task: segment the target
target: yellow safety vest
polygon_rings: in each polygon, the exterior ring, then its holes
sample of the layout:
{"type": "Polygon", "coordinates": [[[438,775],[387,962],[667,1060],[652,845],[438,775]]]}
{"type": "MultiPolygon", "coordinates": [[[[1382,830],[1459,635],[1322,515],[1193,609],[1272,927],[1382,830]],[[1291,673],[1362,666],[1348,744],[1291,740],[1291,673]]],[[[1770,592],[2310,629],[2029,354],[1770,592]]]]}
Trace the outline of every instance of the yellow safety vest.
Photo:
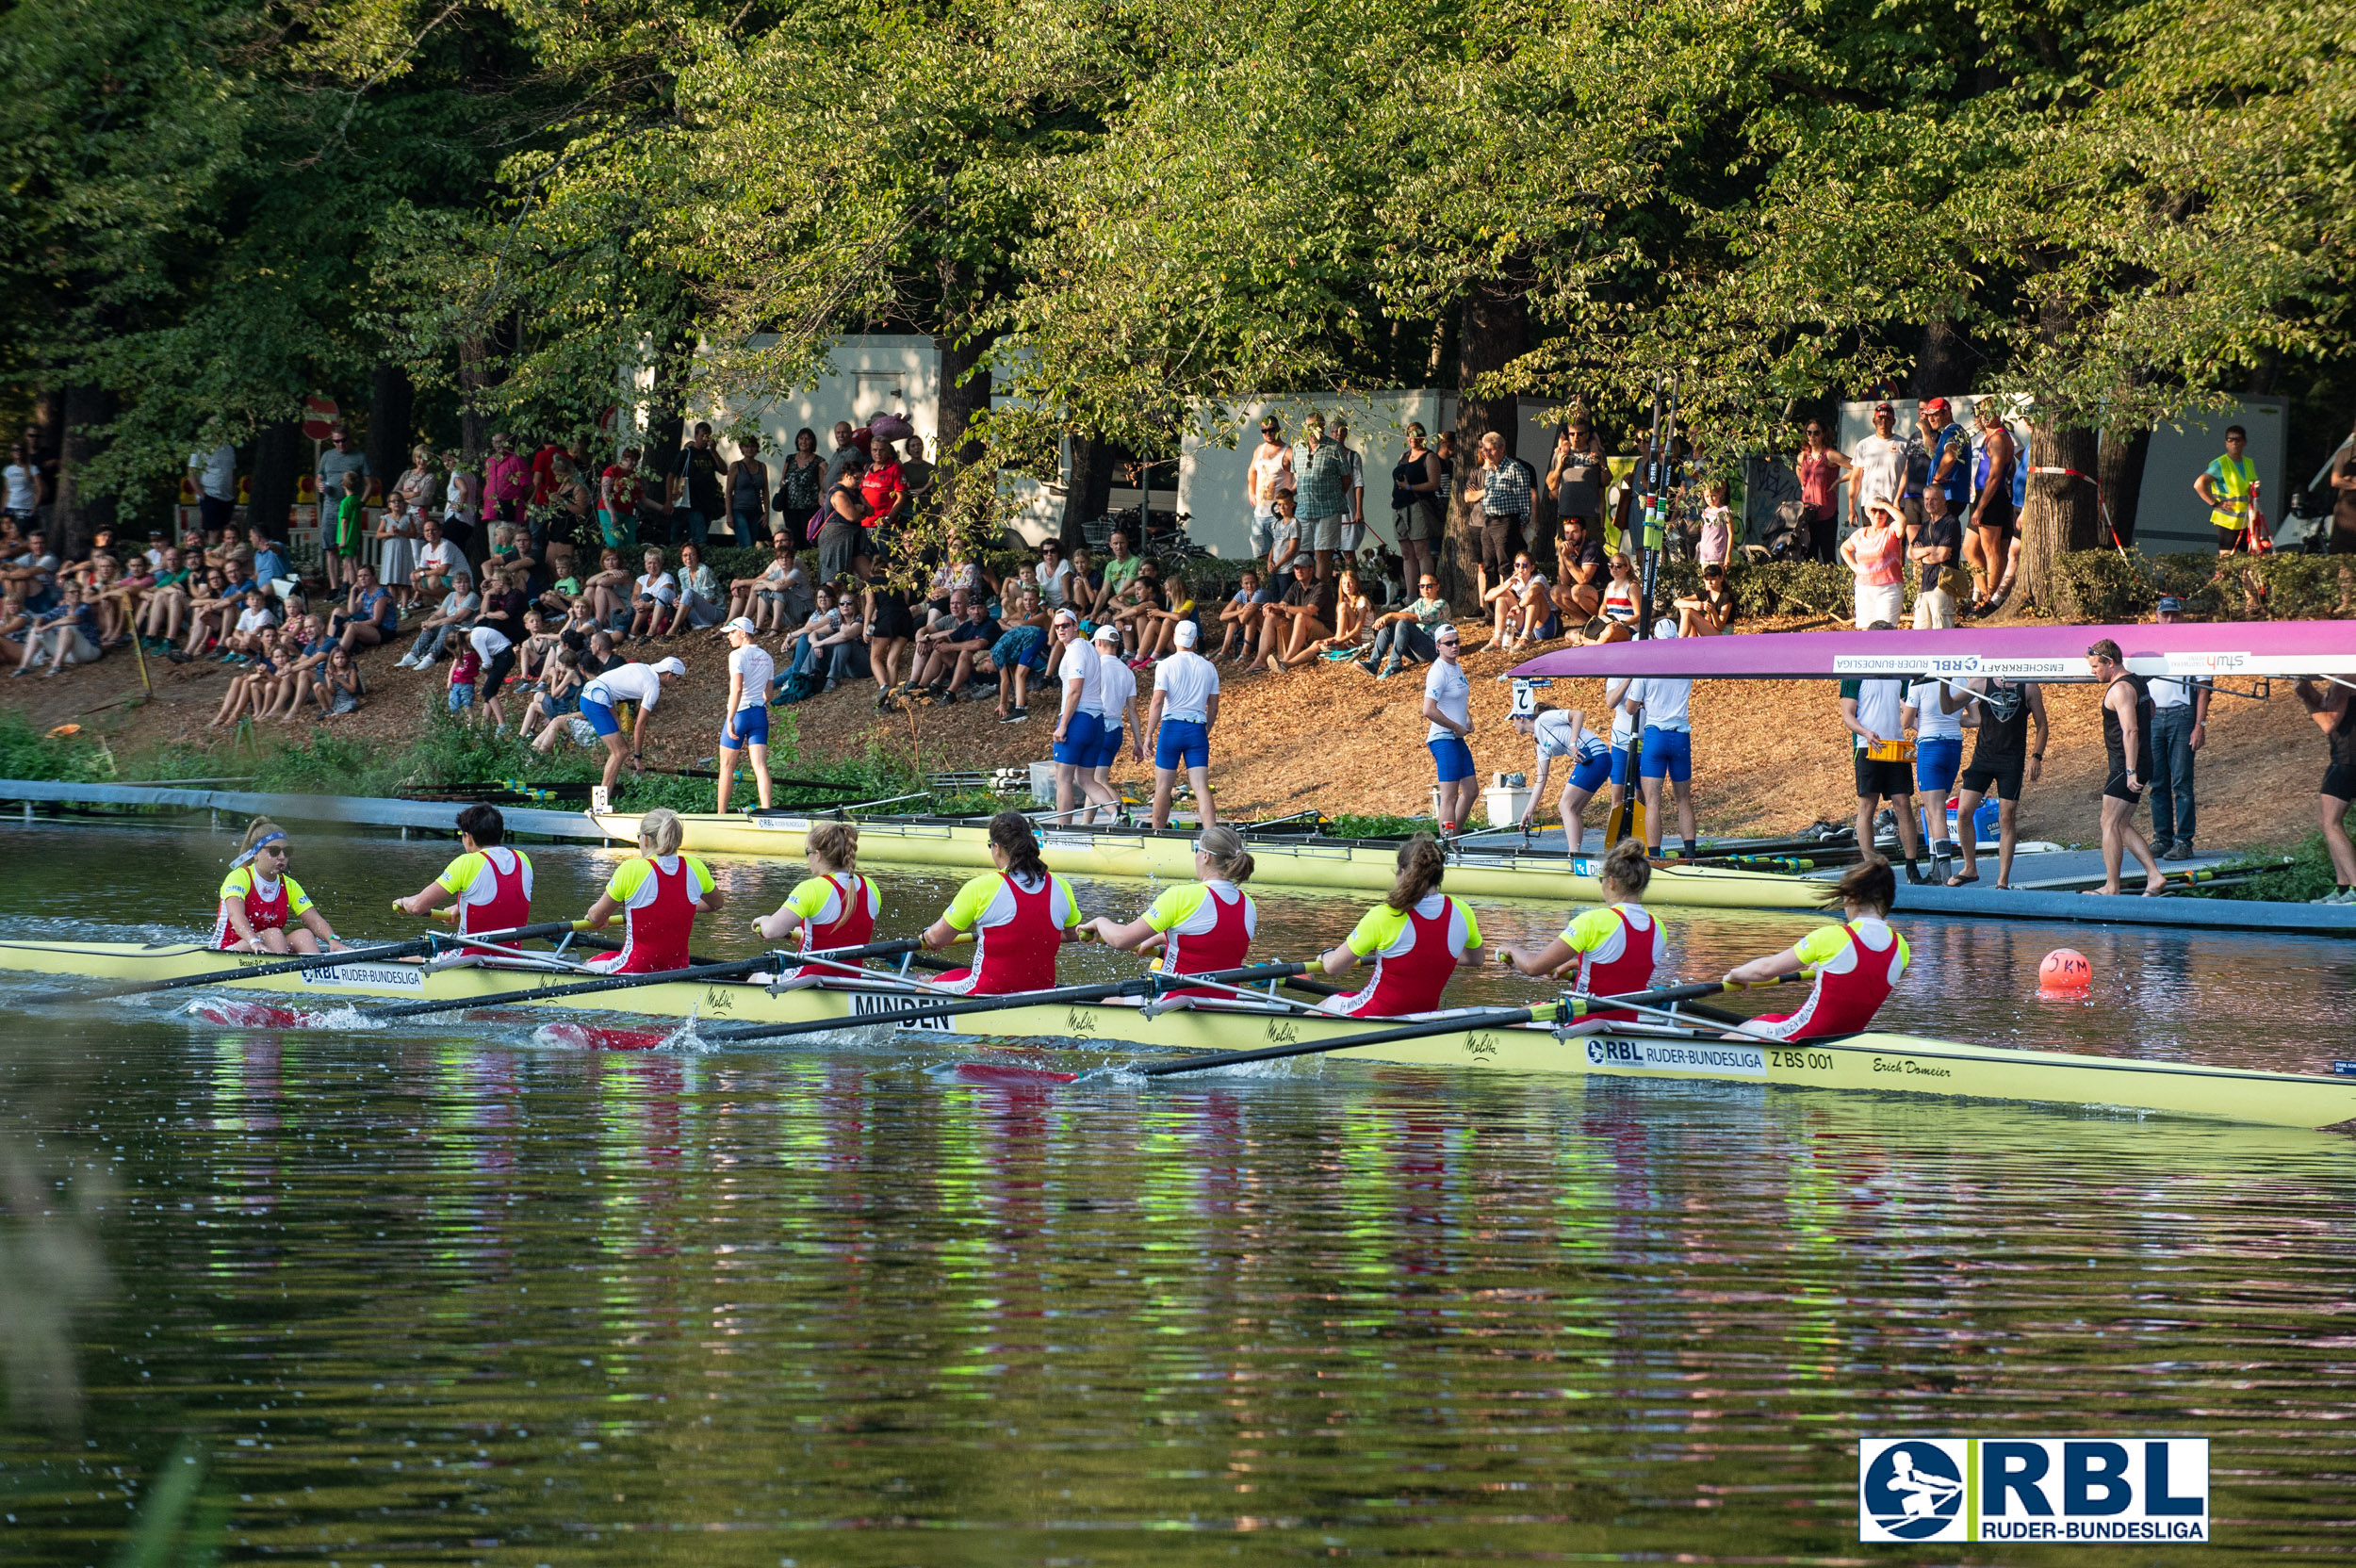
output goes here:
{"type": "Polygon", "coordinates": [[[2246,456],[2238,460],[2221,454],[2207,475],[2212,479],[2211,493],[2228,504],[2212,510],[2210,520],[2217,528],[2239,530],[2248,525],[2250,518],[2249,499],[2257,482],[2254,461],[2246,456]]]}

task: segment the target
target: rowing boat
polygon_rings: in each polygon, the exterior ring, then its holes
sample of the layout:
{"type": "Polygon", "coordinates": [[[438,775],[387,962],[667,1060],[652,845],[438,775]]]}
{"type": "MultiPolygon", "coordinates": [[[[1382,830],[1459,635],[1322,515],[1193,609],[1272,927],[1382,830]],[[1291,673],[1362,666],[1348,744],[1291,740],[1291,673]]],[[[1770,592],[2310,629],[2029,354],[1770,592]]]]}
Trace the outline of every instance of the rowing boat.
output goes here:
{"type": "MultiPolygon", "coordinates": [[[[1601,902],[1601,857],[1460,843],[1450,846],[1446,886],[1458,895],[1555,903],[1601,902]]],[[[1245,831],[1245,841],[1254,859],[1253,885],[1371,893],[1387,892],[1397,877],[1397,842],[1262,834],[1245,831]]],[[[1194,875],[1192,834],[1108,825],[1039,830],[1042,856],[1050,870],[1069,875],[1189,881],[1194,875]]],[[[946,872],[992,870],[986,820],[915,816],[859,817],[860,861],[946,872]]],[[[1822,887],[1788,875],[1729,868],[1668,866],[1656,871],[1644,899],[1648,906],[1730,908],[1816,908],[1822,887]]],[[[800,858],[813,824],[828,819],[778,811],[681,814],[685,850],[700,854],[800,858]]],[[[615,841],[637,843],[638,815],[605,812],[591,819],[615,841]]]]}
{"type": "MultiPolygon", "coordinates": [[[[2034,1102],[2313,1129],[2356,1119],[2356,1079],[2018,1050],[1883,1033],[1789,1045],[1635,1031],[1560,1039],[1548,1026],[1474,1027],[1334,1054],[1363,1061],[1599,1078],[1705,1081],[1791,1088],[1857,1090],[2034,1102]]],[[[401,963],[353,964],[290,974],[241,975],[266,960],[187,945],[0,941],[0,969],[123,982],[218,973],[222,987],[334,1004],[381,999],[457,1000],[577,979],[570,969],[503,959],[439,968],[401,963]]],[[[1273,999],[1153,1006],[1133,1002],[1039,1004],[902,1027],[924,1037],[1160,1052],[1219,1052],[1341,1037],[1368,1031],[1369,1021],[1309,1014],[1273,999]]],[[[846,1031],[909,1000],[910,988],[881,971],[859,982],[773,991],[758,978],[743,982],[666,983],[538,1004],[572,1015],[622,1012],[662,1019],[789,1023],[840,1018],[846,1031]]]]}

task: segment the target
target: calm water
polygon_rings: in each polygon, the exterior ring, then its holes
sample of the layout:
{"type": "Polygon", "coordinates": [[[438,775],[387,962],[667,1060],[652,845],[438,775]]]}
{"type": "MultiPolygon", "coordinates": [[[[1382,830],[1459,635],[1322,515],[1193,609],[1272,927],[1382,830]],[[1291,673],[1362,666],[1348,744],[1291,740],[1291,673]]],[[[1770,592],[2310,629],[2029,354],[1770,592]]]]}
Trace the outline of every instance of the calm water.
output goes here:
{"type": "MultiPolygon", "coordinates": [[[[929,1074],[954,1047],[596,1056],[531,1049],[521,1024],[348,1036],[242,1037],[124,1003],[28,1018],[0,994],[0,1333],[9,1401],[0,1441],[0,1563],[104,1565],[147,1519],[165,1524],[152,1561],[835,1564],[1217,1562],[1337,1558],[1857,1560],[1854,1445],[1860,1434],[2178,1433],[2211,1437],[2219,1552],[2345,1555],[2352,1544],[2356,1150],[2344,1138],[1962,1104],[1352,1067],[1056,1091],[965,1086],[929,1074]]],[[[1887,1016],[1900,1027],[2047,1045],[2306,1069],[2351,1053],[2356,947],[1908,922],[1920,969],[1887,1016]],[[2066,939],[2096,962],[2096,1000],[2062,1008],[2028,1001],[2038,957],[2066,939]]],[[[156,935],[205,921],[228,840],[126,829],[1,831],[0,933],[156,935]]],[[[399,931],[384,900],[424,884],[450,846],[300,836],[295,872],[352,934],[399,931]]],[[[1701,974],[1790,942],[1804,920],[1668,914],[1679,972],[1701,974]]],[[[1293,956],[1348,928],[1354,906],[1264,896],[1263,948],[1293,956]]],[[[537,849],[544,913],[584,906],[611,857],[537,849]]],[[[892,877],[892,931],[929,920],[951,881],[892,877]]],[[[747,908],[782,893],[783,868],[740,863],[723,874],[747,908]]],[[[1482,906],[1491,940],[1543,938],[1549,911],[1482,906]]],[[[1083,901],[1125,915],[1143,902],[1136,885],[1090,884],[1083,901]]]]}

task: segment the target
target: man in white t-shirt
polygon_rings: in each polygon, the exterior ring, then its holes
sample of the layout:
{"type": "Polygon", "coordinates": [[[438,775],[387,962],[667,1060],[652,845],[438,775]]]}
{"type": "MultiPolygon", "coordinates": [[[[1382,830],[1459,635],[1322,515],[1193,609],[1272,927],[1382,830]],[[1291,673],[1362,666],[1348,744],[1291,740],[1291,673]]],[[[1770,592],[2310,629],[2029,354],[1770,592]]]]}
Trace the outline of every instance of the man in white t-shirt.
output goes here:
{"type": "Polygon", "coordinates": [[[1366,530],[1364,518],[1364,455],[1348,444],[1349,425],[1345,418],[1337,416],[1331,427],[1332,439],[1349,453],[1350,466],[1346,494],[1346,504],[1340,534],[1339,556],[1345,565],[1353,560],[1364,540],[1366,530]]]}
{"type": "Polygon", "coordinates": [[[236,493],[236,456],[234,447],[224,442],[209,450],[191,451],[188,463],[197,492],[202,526],[209,543],[233,528],[236,493]]]}
{"type": "MultiPolygon", "coordinates": [[[[2205,721],[2212,698],[2213,682],[2198,677],[2154,678],[2148,684],[2152,706],[2151,748],[2154,771],[2150,785],[2152,819],[2151,851],[2156,859],[2183,860],[2192,858],[2196,825],[2195,773],[2197,752],[2205,744],[2205,721]]],[[[2187,620],[2183,600],[2171,595],[2158,599],[2156,620],[2162,626],[2181,624],[2187,620]]]]}
{"type": "Polygon", "coordinates": [[[39,510],[41,486],[39,473],[26,448],[20,443],[12,451],[11,460],[0,476],[5,482],[5,514],[22,526],[32,522],[39,510]]]}
{"type": "Polygon", "coordinates": [[[1427,675],[1421,711],[1428,723],[1427,743],[1437,770],[1440,828],[1443,836],[1453,836],[1467,820],[1479,794],[1478,776],[1466,742],[1473,728],[1469,711],[1469,681],[1461,664],[1461,637],[1452,623],[1443,623],[1432,634],[1438,657],[1427,675]]]}
{"type": "MultiPolygon", "coordinates": [[[[1960,845],[1949,840],[1945,827],[1946,806],[1961,767],[1963,709],[1951,709],[1946,698],[1955,688],[1948,680],[1920,680],[1910,686],[1901,716],[1902,727],[1913,728],[1916,738],[1916,782],[1927,817],[1933,880],[1943,882],[1949,874],[1945,863],[1960,855],[1960,845]]],[[[1958,824],[1959,831],[1971,831],[1971,824],[1958,824]]]]}
{"type": "Polygon", "coordinates": [[[756,643],[757,628],[752,620],[739,615],[722,628],[731,650],[728,662],[729,683],[726,719],[719,743],[716,812],[728,812],[738,753],[748,751],[761,809],[769,809],[774,791],[767,761],[769,728],[769,696],[776,668],[772,656],[756,643]]]}
{"type": "MultiPolygon", "coordinates": [[[[685,663],[675,657],[664,659],[652,665],[633,662],[609,669],[586,682],[581,694],[580,713],[608,750],[602,783],[610,797],[625,757],[643,772],[639,760],[644,735],[665,681],[685,677],[685,663]],[[623,736],[615,707],[624,702],[636,703],[638,710],[627,740],[623,736]]],[[[552,747],[559,731],[552,725],[534,746],[544,751],[552,747]]]]}
{"type": "Polygon", "coordinates": [[[1181,621],[1175,628],[1176,651],[1155,665],[1153,696],[1143,728],[1155,743],[1155,790],[1152,825],[1157,832],[1167,828],[1178,770],[1185,768],[1203,827],[1215,825],[1218,821],[1207,778],[1209,729],[1217,723],[1220,687],[1217,666],[1195,651],[1200,635],[1196,622],[1181,621]]]}
{"type": "Polygon", "coordinates": [[[1855,529],[1872,502],[1885,501],[1893,515],[1903,518],[1907,458],[1907,444],[1894,435],[1895,413],[1891,403],[1877,403],[1872,414],[1874,433],[1859,441],[1850,455],[1855,468],[1849,486],[1849,525],[1855,529]]]}
{"type": "MultiPolygon", "coordinates": [[[[1089,772],[1092,781],[1114,799],[1115,805],[1103,819],[1108,824],[1118,820],[1120,793],[1110,781],[1109,771],[1125,738],[1136,759],[1142,761],[1142,727],[1138,724],[1135,702],[1137,689],[1136,676],[1121,658],[1121,631],[1107,623],[1095,629],[1092,650],[1097,656],[1099,737],[1089,772]]],[[[1083,823],[1094,821],[1093,806],[1082,814],[1083,823]]]]}
{"type": "MultiPolygon", "coordinates": [[[[1672,788],[1685,857],[1690,863],[1697,853],[1696,819],[1691,797],[1692,761],[1690,710],[1691,680],[1650,677],[1632,681],[1622,700],[1629,712],[1642,714],[1639,775],[1650,855],[1659,858],[1665,827],[1661,798],[1664,777],[1672,788]]],[[[1678,623],[1665,617],[1655,622],[1655,640],[1676,639],[1678,623]]]]}
{"type": "Polygon", "coordinates": [[[1101,678],[1100,658],[1080,632],[1077,615],[1069,607],[1055,611],[1049,633],[1060,646],[1061,710],[1054,739],[1053,757],[1056,766],[1056,823],[1071,823],[1075,793],[1118,811],[1120,799],[1107,786],[1098,782],[1093,771],[1104,730],[1101,717],[1104,688],[1101,678]]]}

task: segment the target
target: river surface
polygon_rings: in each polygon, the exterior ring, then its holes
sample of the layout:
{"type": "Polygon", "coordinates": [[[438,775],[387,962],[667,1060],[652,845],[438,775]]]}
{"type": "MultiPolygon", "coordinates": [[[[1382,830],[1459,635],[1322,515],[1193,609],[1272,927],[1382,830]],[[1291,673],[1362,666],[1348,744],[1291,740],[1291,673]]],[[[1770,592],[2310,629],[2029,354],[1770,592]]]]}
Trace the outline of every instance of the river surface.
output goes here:
{"type": "MultiPolygon", "coordinates": [[[[1869,1436],[2186,1435],[2211,1438],[2217,1558],[2346,1556],[2356,1547],[2356,1149],[2347,1137],[1917,1099],[1301,1063],[1192,1081],[988,1087],[936,1076],[953,1043],[605,1055],[533,1048],[526,1025],[422,1021],[400,1032],[245,1036],[131,1001],[32,1012],[0,988],[0,1564],[227,1562],[817,1565],[1237,1563],[1334,1559],[2157,1561],[2151,1549],[1858,1546],[1856,1444],[1869,1436]]],[[[2356,946],[2315,940],[1907,920],[1917,968],[1883,1017],[1891,1026],[1980,1040],[2314,1070],[2356,1051],[2356,946]],[[2095,964],[2088,1003],[2037,1003],[2037,962],[2065,941],[2095,964]]],[[[130,827],[0,829],[0,936],[160,938],[207,925],[228,837],[130,827]]],[[[430,880],[451,845],[298,834],[294,873],[351,936],[407,934],[385,902],[430,880]]],[[[1677,972],[1708,975],[1799,936],[1802,917],[1665,911],[1677,972]]],[[[1301,956],[1349,929],[1357,904],[1272,891],[1262,897],[1261,954],[1301,956]]],[[[717,865],[736,905],[698,949],[753,952],[742,922],[791,886],[781,862],[717,865]]],[[[617,856],[535,847],[543,916],[584,907],[617,856]]],[[[887,874],[889,935],[929,921],[957,880],[887,874]]],[[[1542,941],[1562,912],[1479,904],[1489,940],[1542,941]]],[[[1090,911],[1134,914],[1140,884],[1081,883],[1090,911]]],[[[1489,972],[1465,997],[1532,999],[1535,988],[1489,972]]],[[[1135,964],[1088,951],[1067,978],[1135,964]]]]}

